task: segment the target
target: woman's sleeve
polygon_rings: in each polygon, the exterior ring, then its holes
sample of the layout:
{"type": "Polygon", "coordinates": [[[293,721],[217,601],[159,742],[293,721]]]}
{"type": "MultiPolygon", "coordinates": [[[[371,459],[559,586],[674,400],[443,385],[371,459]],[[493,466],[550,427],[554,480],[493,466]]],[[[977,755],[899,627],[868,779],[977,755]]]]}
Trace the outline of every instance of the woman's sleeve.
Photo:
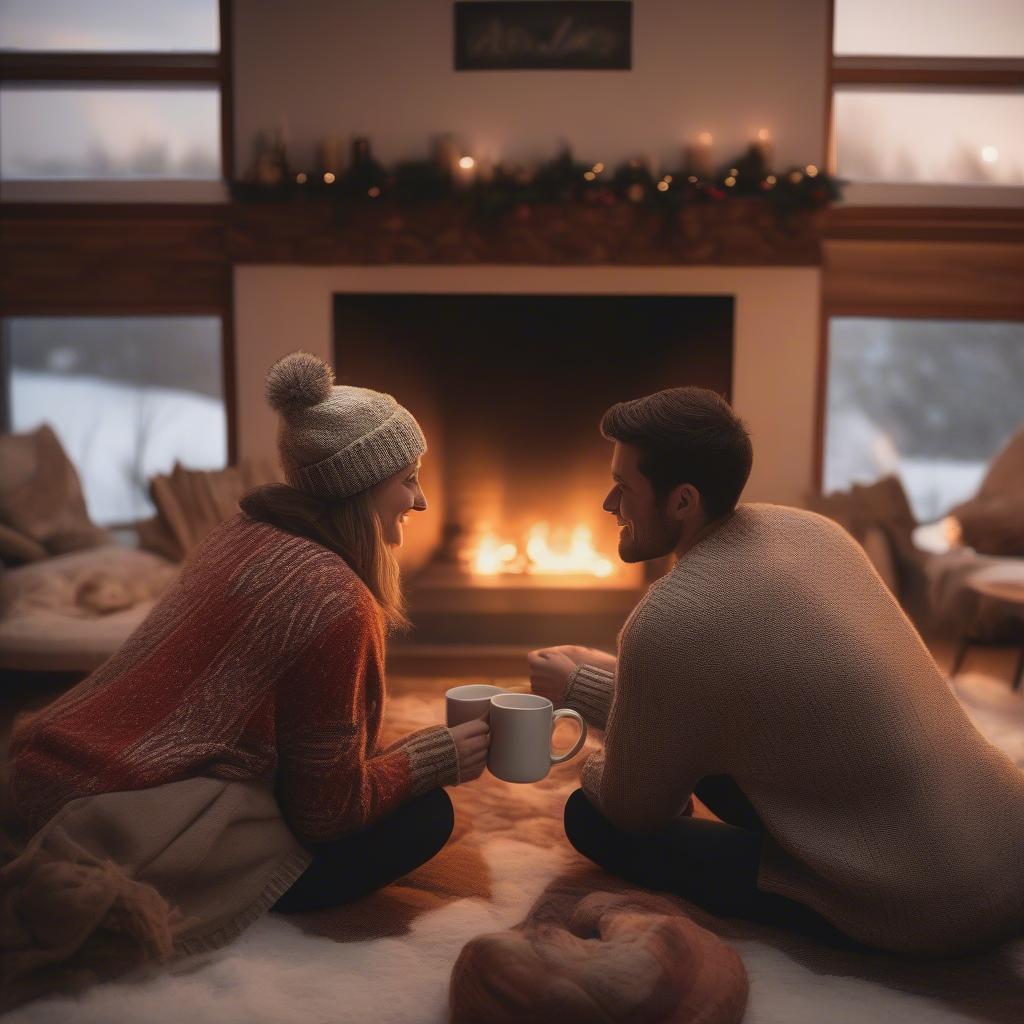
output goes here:
{"type": "Polygon", "coordinates": [[[299,837],[310,842],[325,842],[359,830],[382,818],[419,793],[458,782],[458,767],[454,739],[442,725],[417,731],[382,752],[368,751],[367,693],[382,694],[383,644],[374,609],[358,601],[327,630],[279,685],[277,706],[278,794],[286,820],[299,837]]]}

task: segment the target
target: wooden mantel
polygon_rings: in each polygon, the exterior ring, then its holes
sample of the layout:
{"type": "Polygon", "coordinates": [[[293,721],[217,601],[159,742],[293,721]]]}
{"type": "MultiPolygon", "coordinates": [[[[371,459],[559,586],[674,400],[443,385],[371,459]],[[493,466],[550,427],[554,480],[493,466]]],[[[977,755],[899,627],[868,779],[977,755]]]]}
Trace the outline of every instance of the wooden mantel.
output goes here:
{"type": "Polygon", "coordinates": [[[880,315],[890,305],[893,315],[970,314],[1024,318],[1024,209],[840,208],[783,215],[759,200],[733,199],[667,213],[645,206],[536,206],[484,220],[457,203],[441,202],[406,208],[386,203],[344,206],[311,196],[284,202],[233,202],[221,204],[0,204],[2,243],[0,302],[8,313],[188,311],[230,307],[232,267],[247,264],[365,265],[404,264],[461,265],[823,266],[825,307],[880,315]]]}
{"type": "Polygon", "coordinates": [[[405,206],[383,201],[344,205],[313,199],[289,202],[235,204],[229,219],[228,248],[235,263],[385,264],[622,265],[674,265],[813,266],[821,263],[820,216],[814,211],[783,213],[757,199],[737,199],[667,211],[622,203],[606,206],[578,204],[522,206],[488,218],[457,202],[441,201],[405,206]]]}

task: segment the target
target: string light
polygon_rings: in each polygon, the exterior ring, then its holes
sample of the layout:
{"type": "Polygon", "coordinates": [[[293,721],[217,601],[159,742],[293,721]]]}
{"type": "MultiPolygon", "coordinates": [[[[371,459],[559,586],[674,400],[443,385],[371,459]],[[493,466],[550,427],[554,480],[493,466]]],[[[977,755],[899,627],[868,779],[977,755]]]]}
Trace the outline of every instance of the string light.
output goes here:
{"type": "Polygon", "coordinates": [[[984,162],[989,163],[995,163],[999,158],[999,151],[995,146],[987,145],[981,149],[981,157],[984,162]]]}
{"type": "Polygon", "coordinates": [[[665,174],[662,180],[670,184],[673,180],[673,176],[670,174],[665,174]]]}
{"type": "Polygon", "coordinates": [[[818,172],[818,168],[812,164],[808,164],[805,169],[807,176],[812,178],[817,176],[818,172]]]}
{"type": "Polygon", "coordinates": [[[592,169],[595,175],[601,174],[605,170],[605,166],[602,162],[598,162],[593,165],[592,169]]]}
{"type": "Polygon", "coordinates": [[[475,161],[473,157],[467,155],[460,158],[458,162],[459,167],[465,170],[472,170],[475,166],[475,161]]]}
{"type": "Polygon", "coordinates": [[[371,186],[368,190],[367,195],[372,198],[378,198],[381,194],[381,189],[377,186],[371,186]]]}
{"type": "Polygon", "coordinates": [[[766,128],[762,128],[758,130],[757,136],[760,141],[764,142],[768,141],[770,137],[770,131],[766,128]]]}
{"type": "Polygon", "coordinates": [[[688,175],[687,181],[691,184],[697,184],[699,180],[697,176],[693,175],[688,175]]]}
{"type": "Polygon", "coordinates": [[[594,181],[597,176],[595,172],[591,170],[584,171],[583,177],[588,181],[594,181]]]}
{"type": "Polygon", "coordinates": [[[305,184],[308,179],[307,174],[303,172],[298,172],[295,179],[297,184],[305,184]]]}
{"type": "Polygon", "coordinates": [[[789,173],[789,180],[795,184],[800,182],[803,177],[803,173],[798,170],[795,170],[789,173]]]}
{"type": "Polygon", "coordinates": [[[668,181],[662,180],[657,183],[657,187],[658,191],[663,192],[668,191],[670,186],[668,181]]]}
{"type": "Polygon", "coordinates": [[[777,183],[777,179],[775,175],[769,174],[765,179],[764,185],[769,188],[773,187],[777,183]]]}
{"type": "Polygon", "coordinates": [[[727,187],[734,187],[736,183],[736,178],[731,175],[725,178],[724,183],[727,187]]]}
{"type": "Polygon", "coordinates": [[[325,172],[323,175],[323,180],[325,184],[332,184],[335,182],[336,178],[335,174],[331,172],[325,172]]]}
{"type": "Polygon", "coordinates": [[[729,172],[730,176],[738,177],[739,173],[739,169],[735,168],[730,168],[729,172]]]}

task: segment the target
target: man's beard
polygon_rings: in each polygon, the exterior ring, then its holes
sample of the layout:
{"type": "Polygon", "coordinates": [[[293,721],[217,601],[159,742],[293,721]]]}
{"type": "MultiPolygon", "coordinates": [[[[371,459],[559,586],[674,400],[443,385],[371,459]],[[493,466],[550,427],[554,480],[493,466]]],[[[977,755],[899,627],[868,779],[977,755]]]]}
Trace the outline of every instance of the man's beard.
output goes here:
{"type": "Polygon", "coordinates": [[[682,530],[682,522],[660,518],[652,523],[641,526],[624,527],[620,535],[618,549],[620,559],[626,563],[634,563],[656,559],[667,555],[674,551],[678,545],[682,530]]]}

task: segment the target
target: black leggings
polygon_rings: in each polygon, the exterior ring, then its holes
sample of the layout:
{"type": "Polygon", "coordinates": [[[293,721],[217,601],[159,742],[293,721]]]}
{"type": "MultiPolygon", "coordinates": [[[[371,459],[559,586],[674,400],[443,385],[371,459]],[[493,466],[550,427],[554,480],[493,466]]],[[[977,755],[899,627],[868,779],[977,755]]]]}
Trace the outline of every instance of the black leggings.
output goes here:
{"type": "Polygon", "coordinates": [[[590,802],[582,790],[575,791],[566,803],[564,817],[566,835],[576,850],[606,870],[639,886],[671,892],[714,913],[783,926],[847,946],[852,942],[812,910],[790,899],[757,889],[757,880],[764,834],[763,822],[738,786],[727,776],[713,776],[701,781],[694,792],[723,821],[717,822],[682,815],[657,832],[643,834],[626,832],[611,824],[590,802]]]}
{"type": "Polygon", "coordinates": [[[294,913],[327,908],[349,903],[402,877],[433,858],[446,843],[454,828],[454,814],[451,800],[443,789],[438,788],[411,800],[389,815],[362,831],[332,842],[313,846],[313,860],[304,872],[271,909],[283,913],[294,913]]]}

